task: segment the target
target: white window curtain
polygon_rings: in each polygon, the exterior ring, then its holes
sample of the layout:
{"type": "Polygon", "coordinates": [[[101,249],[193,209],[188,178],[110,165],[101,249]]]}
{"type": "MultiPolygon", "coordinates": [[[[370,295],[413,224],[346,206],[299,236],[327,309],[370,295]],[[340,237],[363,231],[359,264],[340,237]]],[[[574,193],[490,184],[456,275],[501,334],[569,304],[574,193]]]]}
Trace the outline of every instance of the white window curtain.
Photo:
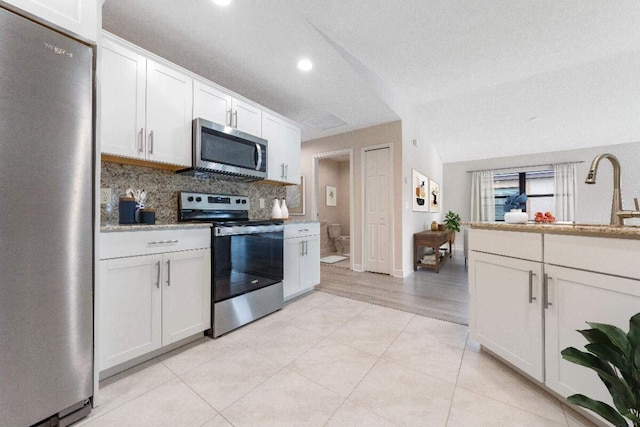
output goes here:
{"type": "Polygon", "coordinates": [[[494,188],[493,171],[478,171],[472,172],[471,193],[471,222],[490,222],[495,221],[495,197],[494,188]]]}
{"type": "Polygon", "coordinates": [[[575,221],[576,200],[577,178],[577,163],[564,163],[562,164],[554,164],[554,184],[555,216],[558,221],[575,221]]]}

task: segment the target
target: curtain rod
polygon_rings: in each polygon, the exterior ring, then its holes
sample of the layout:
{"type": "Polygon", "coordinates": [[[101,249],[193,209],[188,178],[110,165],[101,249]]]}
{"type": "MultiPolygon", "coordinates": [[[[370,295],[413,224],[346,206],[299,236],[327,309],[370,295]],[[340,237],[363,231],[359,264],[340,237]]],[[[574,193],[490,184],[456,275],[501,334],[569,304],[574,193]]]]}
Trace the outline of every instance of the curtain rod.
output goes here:
{"type": "Polygon", "coordinates": [[[551,163],[532,165],[521,166],[517,166],[505,168],[497,168],[489,169],[475,170],[467,171],[467,173],[479,172],[490,171],[496,171],[516,169],[523,168],[527,168],[547,166],[547,167],[552,166],[556,164],[574,164],[585,163],[585,161],[574,161],[572,162],[565,162],[551,163]]]}

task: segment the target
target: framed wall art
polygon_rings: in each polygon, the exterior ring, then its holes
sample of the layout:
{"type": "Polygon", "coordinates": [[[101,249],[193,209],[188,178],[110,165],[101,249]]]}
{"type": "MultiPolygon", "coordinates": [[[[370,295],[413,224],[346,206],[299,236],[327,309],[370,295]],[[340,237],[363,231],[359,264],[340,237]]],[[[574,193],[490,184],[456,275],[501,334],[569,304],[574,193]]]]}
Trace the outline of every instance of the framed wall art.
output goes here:
{"type": "Polygon", "coordinates": [[[337,200],[336,187],[327,185],[326,188],[326,206],[337,206],[337,200]]]}
{"type": "Polygon", "coordinates": [[[432,180],[429,180],[429,212],[440,212],[441,198],[440,185],[436,182],[432,180]]]}
{"type": "Polygon", "coordinates": [[[300,184],[287,186],[286,193],[287,205],[290,215],[305,215],[305,193],[306,189],[305,184],[305,176],[301,174],[300,179],[300,184]]]}
{"type": "Polygon", "coordinates": [[[413,211],[420,212],[429,212],[429,200],[427,196],[429,188],[429,178],[414,169],[412,172],[412,184],[411,188],[412,194],[412,200],[413,211]]]}

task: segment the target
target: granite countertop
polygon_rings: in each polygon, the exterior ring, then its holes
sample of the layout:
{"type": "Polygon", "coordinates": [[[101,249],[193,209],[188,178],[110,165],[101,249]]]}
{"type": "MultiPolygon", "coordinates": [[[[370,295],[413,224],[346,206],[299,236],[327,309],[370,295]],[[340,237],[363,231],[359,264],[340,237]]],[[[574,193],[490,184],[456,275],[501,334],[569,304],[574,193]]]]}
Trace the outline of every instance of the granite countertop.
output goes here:
{"type": "Polygon", "coordinates": [[[636,239],[640,240],[640,226],[618,226],[598,224],[578,224],[556,223],[539,223],[513,224],[490,222],[485,223],[467,223],[471,228],[480,229],[496,230],[550,234],[560,234],[584,236],[613,238],[636,239]]]}
{"type": "Polygon", "coordinates": [[[117,224],[109,225],[102,225],[100,229],[101,232],[111,232],[134,231],[164,230],[179,229],[207,228],[211,228],[211,223],[167,223],[163,224],[157,223],[155,224],[143,224],[121,225],[117,224]]]}

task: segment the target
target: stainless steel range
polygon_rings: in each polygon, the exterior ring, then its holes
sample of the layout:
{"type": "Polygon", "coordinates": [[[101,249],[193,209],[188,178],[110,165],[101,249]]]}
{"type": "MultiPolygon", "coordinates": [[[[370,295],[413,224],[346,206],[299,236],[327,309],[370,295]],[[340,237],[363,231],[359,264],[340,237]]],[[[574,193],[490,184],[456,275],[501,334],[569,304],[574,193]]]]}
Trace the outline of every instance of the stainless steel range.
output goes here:
{"type": "Polygon", "coordinates": [[[217,337],[250,322],[282,308],[283,302],[283,222],[277,220],[249,221],[249,198],[244,196],[183,192],[179,192],[179,222],[209,222],[213,224],[212,235],[212,328],[207,334],[217,337]]]}

